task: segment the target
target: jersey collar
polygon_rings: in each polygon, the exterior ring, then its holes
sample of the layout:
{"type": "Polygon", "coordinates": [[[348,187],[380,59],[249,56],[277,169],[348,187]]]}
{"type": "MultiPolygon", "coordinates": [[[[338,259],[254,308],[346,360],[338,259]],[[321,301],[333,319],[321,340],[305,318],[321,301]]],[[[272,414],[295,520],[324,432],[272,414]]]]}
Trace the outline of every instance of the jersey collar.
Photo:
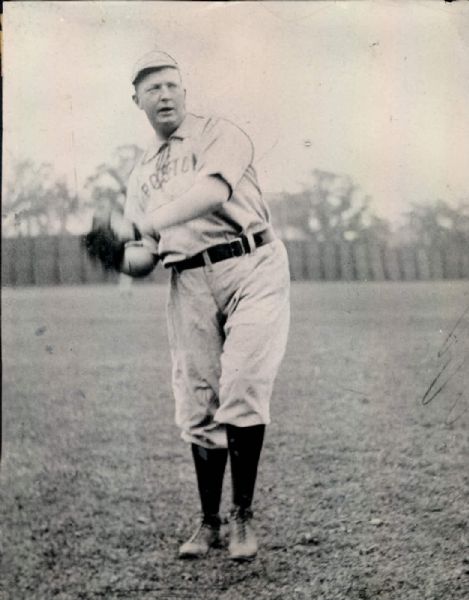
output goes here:
{"type": "Polygon", "coordinates": [[[144,164],[152,160],[156,156],[163,145],[173,139],[184,139],[190,135],[192,123],[196,118],[193,114],[187,113],[179,127],[175,130],[167,140],[162,138],[156,133],[150,145],[142,158],[142,163],[144,164]]]}

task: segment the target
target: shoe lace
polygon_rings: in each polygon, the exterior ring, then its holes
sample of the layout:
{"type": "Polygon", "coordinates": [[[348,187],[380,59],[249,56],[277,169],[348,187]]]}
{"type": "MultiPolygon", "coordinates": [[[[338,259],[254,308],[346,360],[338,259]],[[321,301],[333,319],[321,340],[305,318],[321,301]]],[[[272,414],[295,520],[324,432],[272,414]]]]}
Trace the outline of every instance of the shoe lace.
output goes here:
{"type": "Polygon", "coordinates": [[[190,538],[189,541],[192,542],[196,541],[197,539],[201,534],[203,529],[207,527],[207,525],[203,522],[201,522],[197,527],[196,529],[190,538]]]}
{"type": "Polygon", "coordinates": [[[244,542],[247,536],[246,524],[246,520],[242,519],[236,521],[236,530],[238,539],[242,542],[244,542]]]}
{"type": "Polygon", "coordinates": [[[236,509],[232,512],[234,520],[236,531],[236,535],[240,541],[245,541],[247,534],[247,525],[252,517],[252,511],[248,509],[244,510],[236,509]]]}
{"type": "Polygon", "coordinates": [[[196,541],[199,536],[203,534],[205,530],[210,532],[220,526],[220,520],[215,518],[206,519],[203,515],[194,532],[190,538],[190,542],[196,541]]]}

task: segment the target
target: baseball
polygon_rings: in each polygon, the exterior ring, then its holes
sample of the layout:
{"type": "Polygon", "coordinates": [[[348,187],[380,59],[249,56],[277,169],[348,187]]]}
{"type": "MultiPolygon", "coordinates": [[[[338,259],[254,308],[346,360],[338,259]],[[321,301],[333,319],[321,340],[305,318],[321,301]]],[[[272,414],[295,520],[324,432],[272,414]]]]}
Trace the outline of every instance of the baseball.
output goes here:
{"type": "Polygon", "coordinates": [[[124,251],[124,255],[121,267],[123,273],[136,278],[148,276],[156,265],[158,261],[158,258],[143,242],[139,241],[137,242],[131,242],[127,243],[124,251]]]}

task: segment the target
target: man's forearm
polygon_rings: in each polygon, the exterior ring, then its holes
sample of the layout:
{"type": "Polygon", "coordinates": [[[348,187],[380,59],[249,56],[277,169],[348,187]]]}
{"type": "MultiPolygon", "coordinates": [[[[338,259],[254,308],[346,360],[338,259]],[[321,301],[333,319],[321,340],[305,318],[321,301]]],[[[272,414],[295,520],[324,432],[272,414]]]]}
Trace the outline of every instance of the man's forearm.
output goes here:
{"type": "Polygon", "coordinates": [[[206,176],[195,182],[193,186],[186,192],[177,198],[159,207],[146,215],[146,225],[144,229],[144,233],[155,236],[161,230],[171,226],[181,224],[210,213],[214,211],[222,205],[229,198],[230,190],[228,186],[222,179],[212,176],[206,176]]]}

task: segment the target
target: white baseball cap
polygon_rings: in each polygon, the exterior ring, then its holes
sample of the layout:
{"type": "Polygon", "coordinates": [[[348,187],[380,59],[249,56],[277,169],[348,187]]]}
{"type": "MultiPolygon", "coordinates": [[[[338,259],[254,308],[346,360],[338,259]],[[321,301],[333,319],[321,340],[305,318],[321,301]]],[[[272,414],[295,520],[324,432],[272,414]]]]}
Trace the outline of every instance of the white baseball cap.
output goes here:
{"type": "Polygon", "coordinates": [[[135,64],[132,70],[131,79],[133,85],[141,73],[146,70],[163,68],[167,67],[179,69],[177,62],[168,54],[159,50],[152,50],[141,57],[135,64]]]}

